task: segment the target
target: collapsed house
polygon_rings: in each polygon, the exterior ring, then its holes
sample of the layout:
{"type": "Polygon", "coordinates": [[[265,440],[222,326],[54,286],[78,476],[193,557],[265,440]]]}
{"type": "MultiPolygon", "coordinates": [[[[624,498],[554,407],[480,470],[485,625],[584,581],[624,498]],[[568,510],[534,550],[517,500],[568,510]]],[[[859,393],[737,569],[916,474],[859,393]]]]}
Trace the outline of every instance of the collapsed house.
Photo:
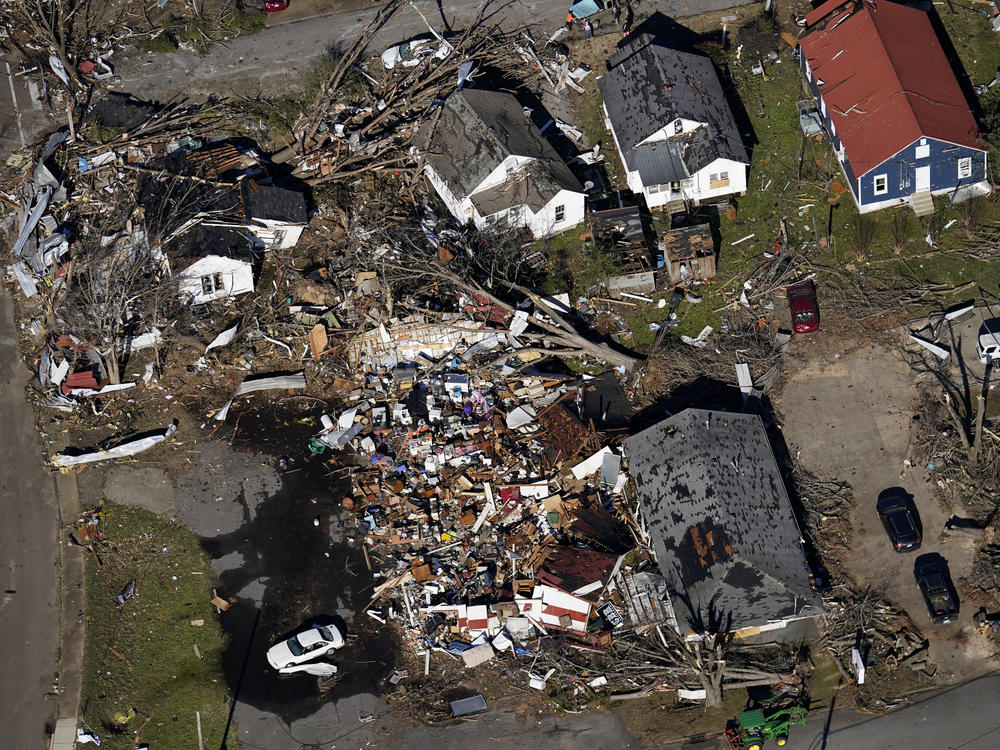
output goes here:
{"type": "Polygon", "coordinates": [[[579,182],[512,95],[493,91],[463,89],[452,94],[445,101],[438,121],[424,141],[425,174],[430,184],[460,225],[471,221],[479,228],[528,228],[536,238],[557,234],[583,222],[586,196],[579,182]]]}
{"type": "Polygon", "coordinates": [[[696,409],[688,409],[625,440],[624,447],[638,495],[638,509],[669,590],[669,598],[680,633],[728,632],[738,636],[778,639],[790,623],[823,615],[822,605],[805,562],[802,536],[766,433],[758,416],[696,409]]]}
{"type": "Polygon", "coordinates": [[[696,205],[746,193],[749,159],[724,91],[711,59],[672,48],[666,40],[649,34],[627,39],[608,62],[609,70],[598,82],[603,100],[606,126],[611,132],[626,172],[629,189],[645,199],[647,206],[682,210],[686,203],[696,205]]]}
{"type": "Polygon", "coordinates": [[[932,196],[950,194],[954,201],[988,193],[987,149],[971,111],[926,11],[886,0],[868,0],[856,4],[831,0],[806,16],[805,24],[815,29],[800,41],[800,64],[853,197],[861,214],[906,203],[919,215],[933,214],[932,196]]]}

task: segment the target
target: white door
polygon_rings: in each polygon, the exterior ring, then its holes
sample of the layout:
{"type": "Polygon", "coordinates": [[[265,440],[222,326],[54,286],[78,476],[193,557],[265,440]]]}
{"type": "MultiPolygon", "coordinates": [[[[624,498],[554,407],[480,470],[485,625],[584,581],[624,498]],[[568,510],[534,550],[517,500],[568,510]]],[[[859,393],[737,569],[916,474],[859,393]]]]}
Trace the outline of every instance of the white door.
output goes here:
{"type": "Polygon", "coordinates": [[[915,192],[930,191],[930,166],[922,166],[915,169],[915,192]]]}

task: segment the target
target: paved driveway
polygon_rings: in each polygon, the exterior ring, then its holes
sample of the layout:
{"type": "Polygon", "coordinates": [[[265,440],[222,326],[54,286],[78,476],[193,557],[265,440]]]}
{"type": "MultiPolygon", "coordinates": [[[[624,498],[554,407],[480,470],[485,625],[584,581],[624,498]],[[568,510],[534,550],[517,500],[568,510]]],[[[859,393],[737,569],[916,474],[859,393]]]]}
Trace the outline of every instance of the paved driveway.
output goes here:
{"type": "Polygon", "coordinates": [[[911,493],[924,527],[923,544],[919,553],[938,552],[948,560],[954,580],[965,574],[972,560],[973,542],[967,537],[946,536],[941,532],[951,513],[937,500],[935,478],[919,467],[904,470],[903,461],[908,444],[916,390],[912,372],[895,353],[877,344],[863,346],[839,358],[821,357],[809,358],[809,349],[819,347],[805,339],[794,342],[788,369],[790,377],[778,400],[784,434],[791,454],[821,479],[839,479],[851,482],[857,503],[851,517],[853,531],[849,551],[841,561],[827,561],[832,569],[840,562],[860,585],[872,584],[884,588],[890,599],[905,611],[930,640],[930,655],[945,682],[981,675],[989,669],[985,640],[971,627],[971,611],[963,609],[957,622],[947,626],[932,626],[912,574],[915,553],[899,554],[893,551],[875,511],[876,500],[881,490],[899,485],[911,493]]]}

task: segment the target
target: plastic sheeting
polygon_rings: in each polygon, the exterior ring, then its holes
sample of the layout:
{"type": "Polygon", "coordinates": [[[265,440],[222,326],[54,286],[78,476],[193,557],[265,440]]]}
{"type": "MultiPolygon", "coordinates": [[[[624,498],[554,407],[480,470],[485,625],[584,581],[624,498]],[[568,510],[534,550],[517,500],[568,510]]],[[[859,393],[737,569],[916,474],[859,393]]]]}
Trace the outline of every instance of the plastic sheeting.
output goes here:
{"type": "Polygon", "coordinates": [[[253,377],[249,377],[242,382],[232,397],[219,411],[213,418],[218,421],[224,421],[227,417],[234,400],[240,396],[249,393],[266,390],[281,389],[305,389],[306,383],[304,372],[300,372],[288,375],[253,377]]]}
{"type": "Polygon", "coordinates": [[[98,450],[86,452],[78,455],[69,455],[61,453],[54,456],[52,462],[54,466],[61,468],[105,460],[131,456],[145,451],[164,441],[173,435],[176,430],[176,424],[170,424],[161,435],[148,436],[122,444],[106,450],[98,450]]]}

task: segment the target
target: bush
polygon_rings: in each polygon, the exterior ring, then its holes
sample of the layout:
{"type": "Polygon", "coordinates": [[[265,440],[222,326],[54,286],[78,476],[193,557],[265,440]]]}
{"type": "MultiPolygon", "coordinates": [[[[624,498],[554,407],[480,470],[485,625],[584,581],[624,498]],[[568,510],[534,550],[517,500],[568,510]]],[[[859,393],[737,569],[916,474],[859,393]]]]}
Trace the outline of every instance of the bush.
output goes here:
{"type": "Polygon", "coordinates": [[[235,32],[237,31],[243,34],[255,34],[265,29],[266,25],[266,12],[262,10],[253,8],[246,7],[242,5],[237,5],[232,14],[227,21],[227,25],[235,32]]]}
{"type": "Polygon", "coordinates": [[[852,248],[858,259],[864,259],[872,249],[876,240],[878,232],[878,227],[877,220],[871,217],[860,215],[851,228],[850,240],[852,248]]]}
{"type": "Polygon", "coordinates": [[[154,38],[141,40],[137,43],[137,47],[143,51],[155,53],[171,53],[177,51],[178,47],[178,43],[168,31],[164,31],[154,38]]]}

